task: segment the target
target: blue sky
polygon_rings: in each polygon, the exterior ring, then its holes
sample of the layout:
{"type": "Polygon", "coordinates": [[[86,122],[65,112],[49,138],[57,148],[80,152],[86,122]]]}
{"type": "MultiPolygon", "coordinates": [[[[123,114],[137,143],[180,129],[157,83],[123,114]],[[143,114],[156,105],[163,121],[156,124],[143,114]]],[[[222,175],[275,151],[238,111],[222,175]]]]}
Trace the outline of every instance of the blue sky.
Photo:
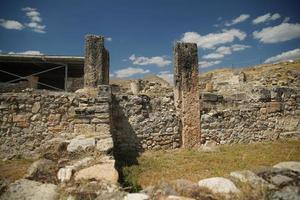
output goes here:
{"type": "Polygon", "coordinates": [[[105,45],[110,52],[111,60],[110,71],[112,76],[122,78],[139,77],[149,73],[158,74],[162,77],[169,79],[172,75],[172,47],[175,41],[195,42],[198,46],[199,66],[201,72],[222,67],[232,67],[247,66],[264,62],[275,62],[282,59],[295,59],[300,58],[300,0],[294,0],[202,0],[106,0],[91,0],[87,1],[79,0],[2,0],[0,4],[0,49],[2,53],[40,53],[50,55],[77,55],[82,56],[84,52],[84,36],[89,33],[106,36],[107,40],[105,45]]]}

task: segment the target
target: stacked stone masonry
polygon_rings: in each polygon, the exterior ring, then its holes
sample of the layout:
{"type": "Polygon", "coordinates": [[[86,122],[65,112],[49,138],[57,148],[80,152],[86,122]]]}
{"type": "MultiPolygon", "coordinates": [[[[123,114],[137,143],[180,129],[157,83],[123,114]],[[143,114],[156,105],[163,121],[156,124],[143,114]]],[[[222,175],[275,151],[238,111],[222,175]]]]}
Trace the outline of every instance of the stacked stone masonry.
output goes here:
{"type": "Polygon", "coordinates": [[[173,94],[169,93],[162,97],[150,97],[146,95],[138,95],[116,94],[113,99],[113,134],[115,138],[115,149],[120,152],[129,151],[137,151],[167,149],[177,148],[180,147],[180,142],[179,121],[175,110],[173,94]]]}
{"type": "MultiPolygon", "coordinates": [[[[113,95],[111,106],[109,97],[87,98],[74,93],[42,92],[36,91],[34,92],[10,93],[1,93],[0,98],[0,118],[1,122],[0,135],[0,143],[1,157],[21,155],[28,156],[37,153],[44,144],[52,138],[62,136],[69,138],[80,135],[88,135],[93,137],[97,134],[96,140],[104,139],[110,135],[110,124],[114,125],[111,130],[114,141],[115,149],[119,151],[130,150],[140,151],[154,149],[165,149],[178,148],[180,144],[179,120],[174,105],[174,98],[172,92],[167,92],[159,96],[135,95],[123,93],[113,95]],[[111,120],[108,113],[112,106],[113,115],[111,120]]],[[[221,144],[244,143],[274,140],[280,138],[300,138],[300,92],[296,89],[285,87],[275,87],[271,89],[265,88],[254,89],[253,92],[258,95],[256,99],[248,99],[245,94],[235,94],[230,97],[225,97],[216,93],[202,92],[200,96],[201,108],[201,131],[205,142],[211,140],[221,144]]]]}
{"type": "Polygon", "coordinates": [[[30,157],[38,154],[49,140],[53,138],[61,137],[69,139],[82,135],[86,137],[94,137],[96,141],[103,141],[112,143],[112,137],[110,132],[111,120],[111,95],[109,86],[99,86],[101,94],[96,97],[87,97],[80,94],[42,91],[30,91],[19,93],[2,93],[0,96],[0,120],[1,125],[0,130],[0,145],[1,157],[20,156],[30,157]]]}

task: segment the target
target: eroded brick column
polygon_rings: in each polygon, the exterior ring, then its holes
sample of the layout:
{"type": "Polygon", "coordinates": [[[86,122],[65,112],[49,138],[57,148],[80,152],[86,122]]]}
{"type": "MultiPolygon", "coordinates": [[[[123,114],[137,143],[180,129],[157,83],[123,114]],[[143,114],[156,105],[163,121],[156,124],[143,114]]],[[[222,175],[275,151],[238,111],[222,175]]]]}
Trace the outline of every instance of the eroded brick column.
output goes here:
{"type": "Polygon", "coordinates": [[[174,86],[175,84],[174,92],[175,104],[178,114],[181,119],[182,143],[182,147],[187,148],[191,148],[196,147],[200,144],[201,140],[200,127],[200,108],[198,76],[198,66],[197,45],[193,43],[176,43],[176,44],[173,50],[174,62],[174,86]]]}
{"type": "Polygon", "coordinates": [[[109,83],[109,54],[107,50],[105,49],[104,44],[104,37],[100,36],[92,35],[86,35],[85,40],[85,52],[84,73],[84,87],[87,88],[96,88],[98,84],[99,85],[108,85],[109,83]]]}

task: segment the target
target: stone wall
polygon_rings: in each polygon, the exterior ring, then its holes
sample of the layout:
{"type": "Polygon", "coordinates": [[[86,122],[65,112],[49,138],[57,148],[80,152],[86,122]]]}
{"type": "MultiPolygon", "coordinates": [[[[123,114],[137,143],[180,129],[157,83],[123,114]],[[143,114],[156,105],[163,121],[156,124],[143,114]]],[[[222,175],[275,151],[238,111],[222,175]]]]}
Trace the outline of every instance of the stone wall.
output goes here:
{"type": "Polygon", "coordinates": [[[28,90],[21,93],[4,93],[0,94],[0,157],[13,157],[18,155],[27,157],[35,155],[38,155],[47,142],[54,138],[62,137],[66,139],[70,139],[82,135],[92,137],[97,141],[104,140],[111,143],[107,138],[111,138],[110,131],[110,107],[111,95],[109,86],[102,86],[98,88],[99,94],[95,97],[88,97],[82,94],[60,92],[38,91],[34,91],[28,90]]]}
{"type": "Polygon", "coordinates": [[[225,97],[224,96],[212,93],[201,93],[202,111],[201,121],[203,137],[207,140],[212,140],[222,144],[240,143],[244,143],[265,141],[269,141],[281,138],[300,138],[300,92],[295,89],[286,87],[273,87],[272,89],[264,88],[253,88],[252,94],[240,93],[225,97]]]}
{"type": "MultiPolygon", "coordinates": [[[[0,147],[1,157],[11,157],[19,155],[28,156],[37,154],[45,144],[53,138],[62,137],[70,139],[83,135],[94,138],[96,142],[100,141],[107,146],[112,146],[111,135],[111,123],[115,150],[119,152],[152,150],[177,148],[181,146],[180,125],[174,104],[174,96],[172,91],[165,88],[162,92],[151,95],[146,93],[137,95],[126,93],[118,93],[113,95],[112,104],[110,104],[110,86],[102,86],[97,89],[103,93],[90,98],[77,93],[71,93],[27,90],[20,93],[1,93],[0,98],[0,147]],[[110,111],[111,107],[113,114],[111,119],[110,111]]],[[[203,143],[207,141],[214,141],[221,144],[244,143],[274,140],[280,138],[300,138],[300,91],[294,88],[284,87],[274,87],[270,89],[262,87],[253,89],[251,93],[235,93],[231,95],[225,96],[218,93],[202,92],[200,96],[201,108],[201,131],[203,135],[203,143]]]]}
{"type": "Polygon", "coordinates": [[[113,134],[115,138],[115,149],[120,152],[129,151],[136,151],[166,149],[179,148],[180,144],[179,123],[176,114],[173,95],[172,93],[167,93],[163,95],[155,97],[150,97],[146,95],[138,95],[116,94],[113,99],[113,125],[114,127],[113,134]]]}
{"type": "MultiPolygon", "coordinates": [[[[229,96],[224,96],[217,93],[201,92],[200,96],[201,112],[201,122],[202,144],[209,141],[213,141],[221,144],[244,143],[267,141],[290,138],[300,138],[300,92],[294,88],[282,87],[265,88],[263,87],[255,88],[254,86],[252,93],[247,94],[243,93],[235,93],[229,96]]],[[[114,129],[113,134],[115,138],[115,147],[118,151],[135,150],[140,151],[154,149],[167,149],[176,148],[181,146],[180,125],[174,104],[174,95],[171,91],[159,95],[151,96],[146,93],[138,95],[126,94],[115,94],[113,102],[113,119],[114,129]]]]}

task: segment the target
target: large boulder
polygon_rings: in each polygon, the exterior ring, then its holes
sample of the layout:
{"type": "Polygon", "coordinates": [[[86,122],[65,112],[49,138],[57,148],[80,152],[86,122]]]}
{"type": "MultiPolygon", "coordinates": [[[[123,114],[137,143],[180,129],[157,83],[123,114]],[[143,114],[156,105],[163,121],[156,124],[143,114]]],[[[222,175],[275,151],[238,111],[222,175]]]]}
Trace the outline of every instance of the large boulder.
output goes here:
{"type": "Polygon", "coordinates": [[[0,200],[42,200],[40,199],[47,200],[54,200],[58,199],[57,186],[53,184],[43,184],[39,182],[29,180],[25,179],[21,179],[9,185],[8,189],[1,197],[0,195],[0,200]]]}
{"type": "Polygon", "coordinates": [[[205,179],[199,181],[198,184],[200,187],[204,187],[210,189],[212,192],[217,193],[221,193],[228,194],[233,193],[231,194],[236,194],[240,193],[240,190],[236,187],[234,183],[228,179],[221,177],[215,177],[211,178],[205,179]]]}
{"type": "Polygon", "coordinates": [[[230,176],[233,178],[242,182],[250,184],[252,187],[257,188],[262,188],[271,187],[265,180],[258,176],[253,172],[249,170],[243,170],[241,171],[235,171],[230,173],[230,176]]]}

